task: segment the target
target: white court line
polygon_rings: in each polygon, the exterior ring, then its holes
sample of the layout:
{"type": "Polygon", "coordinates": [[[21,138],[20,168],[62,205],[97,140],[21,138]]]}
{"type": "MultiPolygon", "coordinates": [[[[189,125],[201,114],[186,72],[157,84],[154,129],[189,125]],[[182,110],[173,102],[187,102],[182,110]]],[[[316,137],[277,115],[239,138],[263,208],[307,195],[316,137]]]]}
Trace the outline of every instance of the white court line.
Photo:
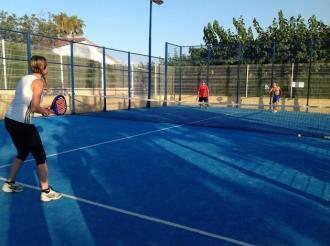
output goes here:
{"type": "MultiPolygon", "coordinates": [[[[165,131],[170,129],[175,128],[181,127],[187,125],[193,124],[209,120],[221,117],[222,116],[216,116],[214,117],[206,118],[206,119],[195,121],[188,123],[181,124],[179,125],[175,125],[170,127],[162,128],[157,130],[149,131],[138,134],[125,137],[111,140],[81,147],[68,150],[65,151],[52,154],[46,156],[47,158],[56,156],[81,150],[82,150],[107,144],[133,138],[150,134],[157,132],[165,131]]],[[[4,168],[12,165],[10,164],[3,164],[5,165],[1,165],[0,168],[4,168]]],[[[29,160],[25,160],[25,162],[35,161],[33,160],[35,159],[27,159],[29,160]]],[[[226,114],[229,115],[233,115],[234,113],[232,114],[226,114]]]]}
{"type": "MultiPolygon", "coordinates": [[[[0,166],[0,168],[3,168],[11,166],[13,164],[7,164],[0,166]]],[[[30,160],[25,160],[28,161],[30,160]]]]}
{"type": "MultiPolygon", "coordinates": [[[[191,227],[161,219],[154,217],[149,216],[142,214],[133,212],[115,207],[108,205],[96,202],[86,199],[62,193],[63,197],[87,204],[106,209],[115,212],[135,217],[145,220],[154,222],[160,224],[166,225],[172,227],[177,228],[188,231],[208,237],[218,239],[238,245],[250,246],[253,245],[248,243],[231,238],[205,231],[191,227]]],[[[28,188],[34,189],[39,191],[41,189],[38,187],[27,184],[19,182],[16,182],[16,183],[28,188]]],[[[5,181],[6,179],[2,177],[0,177],[0,181],[1,180],[5,181]]]]}

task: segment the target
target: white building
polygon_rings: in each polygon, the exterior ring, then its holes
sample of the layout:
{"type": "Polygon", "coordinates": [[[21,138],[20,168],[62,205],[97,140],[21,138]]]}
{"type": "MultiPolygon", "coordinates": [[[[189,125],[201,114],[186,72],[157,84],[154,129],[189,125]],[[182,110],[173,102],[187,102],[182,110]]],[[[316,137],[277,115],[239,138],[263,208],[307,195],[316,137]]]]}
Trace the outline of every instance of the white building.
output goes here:
{"type": "MultiPolygon", "coordinates": [[[[74,52],[73,50],[74,57],[78,57],[87,59],[102,63],[103,63],[103,55],[102,48],[98,47],[93,43],[87,39],[79,37],[74,39],[75,43],[74,44],[74,52]]],[[[59,41],[56,48],[52,49],[52,52],[58,55],[63,56],[71,56],[71,52],[70,43],[63,41],[59,41]]],[[[106,64],[119,64],[120,62],[116,60],[112,57],[106,54],[105,60],[106,64]]]]}

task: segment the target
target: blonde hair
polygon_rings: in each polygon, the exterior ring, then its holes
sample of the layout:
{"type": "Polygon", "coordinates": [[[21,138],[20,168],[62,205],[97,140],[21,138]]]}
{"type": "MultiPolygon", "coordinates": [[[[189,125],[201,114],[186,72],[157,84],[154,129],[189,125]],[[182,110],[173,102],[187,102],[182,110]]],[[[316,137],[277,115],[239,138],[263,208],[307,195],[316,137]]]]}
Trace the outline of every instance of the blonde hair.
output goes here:
{"type": "Polygon", "coordinates": [[[44,73],[44,71],[47,67],[48,63],[46,58],[42,56],[35,55],[31,57],[30,61],[30,65],[32,73],[37,73],[41,74],[42,79],[43,79],[45,84],[47,85],[46,79],[44,73]]]}

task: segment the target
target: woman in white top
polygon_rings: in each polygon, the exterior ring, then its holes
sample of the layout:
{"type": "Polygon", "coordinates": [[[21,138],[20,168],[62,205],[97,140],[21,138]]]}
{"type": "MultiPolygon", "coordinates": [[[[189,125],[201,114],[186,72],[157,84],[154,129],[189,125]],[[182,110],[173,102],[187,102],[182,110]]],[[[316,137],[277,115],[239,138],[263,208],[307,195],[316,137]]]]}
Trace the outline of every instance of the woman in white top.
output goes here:
{"type": "Polygon", "coordinates": [[[32,74],[24,76],[19,80],[16,90],[14,98],[5,116],[5,126],[17,150],[17,155],[13,162],[7,180],[1,189],[5,192],[19,192],[23,191],[23,187],[20,185],[15,183],[16,176],[29,153],[31,153],[36,160],[38,177],[40,182],[41,192],[41,201],[45,201],[45,202],[59,199],[62,195],[51,188],[48,182],[48,168],[46,160],[46,155],[38,132],[32,121],[33,113],[39,113],[47,116],[51,113],[50,109],[41,107],[40,105],[42,98],[44,86],[46,82],[45,76],[47,75],[48,71],[47,61],[45,57],[41,56],[32,56],[30,63],[32,74]]]}

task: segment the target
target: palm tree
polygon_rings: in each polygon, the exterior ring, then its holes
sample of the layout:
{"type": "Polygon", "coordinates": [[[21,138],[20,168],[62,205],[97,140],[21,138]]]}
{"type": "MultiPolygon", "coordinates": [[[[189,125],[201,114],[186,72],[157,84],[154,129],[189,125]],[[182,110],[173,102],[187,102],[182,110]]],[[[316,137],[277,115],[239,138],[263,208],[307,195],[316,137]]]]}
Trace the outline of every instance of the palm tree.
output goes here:
{"type": "Polygon", "coordinates": [[[52,16],[57,26],[57,29],[56,27],[58,34],[62,37],[66,37],[70,31],[69,22],[69,18],[66,13],[62,12],[60,14],[52,16]]]}
{"type": "Polygon", "coordinates": [[[69,35],[71,35],[73,40],[74,39],[76,35],[82,35],[83,33],[83,28],[85,25],[83,21],[84,20],[79,19],[76,15],[70,16],[63,12],[59,13],[61,14],[55,15],[53,17],[54,21],[56,24],[57,28],[56,28],[59,35],[66,38],[69,35]]]}
{"type": "Polygon", "coordinates": [[[81,35],[85,32],[83,32],[83,28],[85,25],[83,21],[83,20],[80,19],[75,15],[70,17],[69,16],[68,23],[72,37],[73,41],[76,35],[81,35]]]}

